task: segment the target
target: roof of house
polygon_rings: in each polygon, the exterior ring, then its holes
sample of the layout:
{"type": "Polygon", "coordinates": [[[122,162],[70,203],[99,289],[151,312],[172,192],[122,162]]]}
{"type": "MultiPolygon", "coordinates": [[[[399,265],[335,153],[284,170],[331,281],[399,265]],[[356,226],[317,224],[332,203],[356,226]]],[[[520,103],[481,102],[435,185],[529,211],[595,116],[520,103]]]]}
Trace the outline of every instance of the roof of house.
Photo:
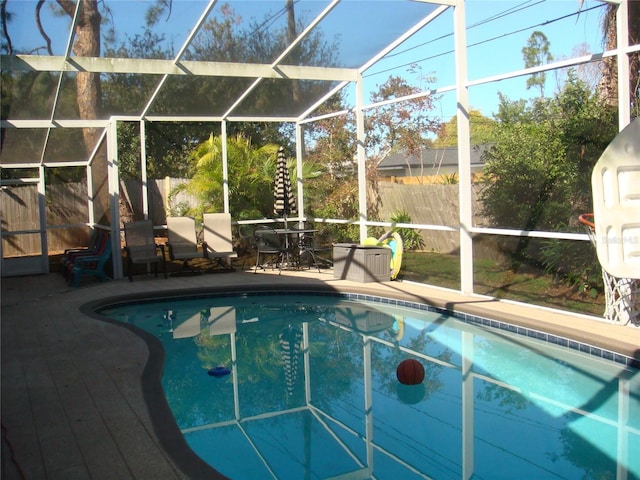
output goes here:
{"type": "MultiPolygon", "coordinates": [[[[378,165],[378,169],[381,171],[407,167],[417,167],[421,166],[431,168],[446,166],[457,166],[458,154],[457,147],[446,147],[448,148],[428,149],[423,149],[420,157],[411,156],[407,157],[401,152],[392,153],[388,156],[378,165]]],[[[472,147],[471,152],[471,166],[482,167],[484,164],[482,157],[483,152],[491,146],[487,145],[477,145],[472,147]]]]}

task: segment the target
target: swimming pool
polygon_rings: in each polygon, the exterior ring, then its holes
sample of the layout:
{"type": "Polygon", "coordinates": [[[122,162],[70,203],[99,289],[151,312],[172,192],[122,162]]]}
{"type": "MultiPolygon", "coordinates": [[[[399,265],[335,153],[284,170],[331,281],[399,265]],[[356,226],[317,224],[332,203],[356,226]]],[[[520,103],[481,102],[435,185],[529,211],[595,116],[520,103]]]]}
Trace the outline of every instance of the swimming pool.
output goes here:
{"type": "Polygon", "coordinates": [[[114,305],[101,309],[100,313],[150,333],[162,342],[166,355],[162,386],[171,410],[191,449],[218,471],[233,479],[369,478],[506,479],[640,478],[640,405],[640,377],[637,370],[572,349],[541,341],[529,332],[519,335],[483,325],[484,319],[459,319],[432,308],[408,308],[409,303],[354,295],[266,294],[229,294],[114,305]],[[425,381],[416,386],[400,385],[395,376],[396,366],[405,358],[418,359],[426,369],[425,381]],[[208,373],[220,365],[231,369],[230,375],[215,376],[208,373]]]}

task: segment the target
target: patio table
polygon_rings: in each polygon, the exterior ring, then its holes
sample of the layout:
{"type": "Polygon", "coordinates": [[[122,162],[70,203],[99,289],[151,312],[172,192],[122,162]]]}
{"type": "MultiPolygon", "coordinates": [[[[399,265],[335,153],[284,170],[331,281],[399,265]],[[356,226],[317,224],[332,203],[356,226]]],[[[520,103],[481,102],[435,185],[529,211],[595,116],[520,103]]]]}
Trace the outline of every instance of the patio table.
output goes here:
{"type": "Polygon", "coordinates": [[[287,265],[295,265],[300,270],[300,259],[306,250],[303,239],[304,234],[314,233],[319,231],[316,229],[296,229],[282,228],[280,229],[273,229],[277,234],[284,237],[285,243],[285,248],[287,252],[287,265]],[[295,258],[290,259],[289,238],[294,235],[297,237],[296,242],[293,246],[296,250],[295,258]]]}

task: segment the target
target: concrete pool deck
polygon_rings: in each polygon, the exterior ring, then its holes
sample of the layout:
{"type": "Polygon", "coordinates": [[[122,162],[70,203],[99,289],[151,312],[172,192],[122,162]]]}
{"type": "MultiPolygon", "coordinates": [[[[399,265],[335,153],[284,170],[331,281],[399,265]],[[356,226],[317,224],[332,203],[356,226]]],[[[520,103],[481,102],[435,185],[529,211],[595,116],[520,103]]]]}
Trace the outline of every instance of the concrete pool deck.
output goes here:
{"type": "Polygon", "coordinates": [[[2,279],[1,346],[2,479],[155,479],[216,478],[187,448],[170,414],[165,420],[150,412],[165,412],[161,393],[149,387],[149,376],[158,373],[149,369],[150,350],[146,341],[128,329],[84,315],[79,310],[83,304],[111,297],[148,294],[173,290],[196,290],[221,287],[242,289],[267,285],[273,289],[294,287],[333,288],[338,291],[370,294],[430,304],[550,333],[640,360],[640,328],[611,325],[591,318],[473,296],[463,296],[451,291],[400,282],[358,283],[334,279],[331,271],[317,272],[310,271],[274,273],[269,271],[224,273],[164,279],[138,275],[132,284],[127,279],[99,284],[93,282],[77,289],[68,287],[62,277],[57,274],[2,279]]]}

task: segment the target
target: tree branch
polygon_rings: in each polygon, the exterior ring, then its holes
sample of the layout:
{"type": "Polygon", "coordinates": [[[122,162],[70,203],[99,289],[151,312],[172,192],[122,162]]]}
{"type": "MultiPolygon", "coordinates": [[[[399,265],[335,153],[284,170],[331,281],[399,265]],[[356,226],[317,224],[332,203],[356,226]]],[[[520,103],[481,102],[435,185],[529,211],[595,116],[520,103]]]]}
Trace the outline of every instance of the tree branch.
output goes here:
{"type": "Polygon", "coordinates": [[[8,30],[7,25],[8,15],[6,9],[6,5],[8,0],[2,0],[0,6],[1,12],[0,12],[2,23],[2,25],[6,40],[7,44],[7,54],[11,56],[13,52],[12,43],[8,30]]]}
{"type": "Polygon", "coordinates": [[[40,17],[40,12],[45,0],[39,0],[37,4],[35,12],[36,22],[39,31],[44,40],[45,38],[47,51],[49,55],[53,56],[51,45],[51,39],[46,33],[42,25],[40,17]]]}

